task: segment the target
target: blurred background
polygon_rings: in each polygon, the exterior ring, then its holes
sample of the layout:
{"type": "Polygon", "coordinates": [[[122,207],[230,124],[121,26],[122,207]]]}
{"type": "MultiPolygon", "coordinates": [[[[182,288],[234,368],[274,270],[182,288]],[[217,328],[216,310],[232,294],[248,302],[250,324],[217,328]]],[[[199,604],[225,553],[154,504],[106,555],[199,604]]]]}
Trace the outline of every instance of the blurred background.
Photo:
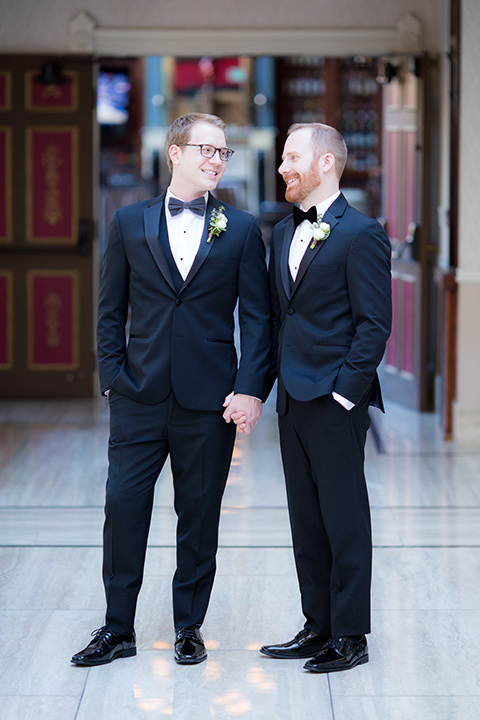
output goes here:
{"type": "Polygon", "coordinates": [[[394,4],[371,0],[360,3],[302,0],[293,7],[284,2],[234,4],[202,0],[192,11],[186,2],[142,3],[141,8],[106,0],[95,4],[68,0],[59,11],[54,0],[39,4],[21,0],[13,6],[2,0],[0,75],[0,393],[11,398],[90,397],[96,393],[94,325],[98,275],[110,219],[118,207],[157,195],[170,183],[163,147],[167,127],[176,116],[193,110],[218,114],[227,122],[229,144],[236,152],[218,189],[218,197],[258,216],[268,248],[272,226],[288,212],[282,181],[277,172],[287,129],[292,122],[325,122],[339,129],[348,144],[349,158],[341,190],[355,207],[383,223],[392,243],[394,315],[392,334],[381,370],[386,397],[420,412],[435,412],[445,437],[480,442],[480,382],[471,359],[478,356],[475,307],[480,300],[480,250],[476,247],[474,190],[479,158],[476,117],[480,101],[479,80],[471,70],[478,52],[474,29],[480,26],[480,10],[464,0],[400,0],[394,4]]]}

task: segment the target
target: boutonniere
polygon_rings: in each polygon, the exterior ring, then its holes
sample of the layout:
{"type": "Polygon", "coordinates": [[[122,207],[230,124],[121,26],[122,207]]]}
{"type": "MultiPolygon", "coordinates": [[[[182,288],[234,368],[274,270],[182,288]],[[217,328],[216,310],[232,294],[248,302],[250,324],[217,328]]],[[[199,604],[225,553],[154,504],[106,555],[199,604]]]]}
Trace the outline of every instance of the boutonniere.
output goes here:
{"type": "Polygon", "coordinates": [[[322,214],[319,214],[316,221],[312,224],[313,230],[313,236],[311,240],[310,249],[314,249],[318,242],[322,242],[326,240],[330,233],[330,226],[327,222],[322,222],[322,214]]]}
{"type": "Polygon", "coordinates": [[[228,220],[226,216],[223,212],[225,206],[221,206],[217,209],[213,209],[210,218],[209,229],[208,227],[209,233],[207,239],[207,243],[211,243],[210,242],[213,236],[218,237],[222,232],[226,230],[227,226],[228,220]]]}

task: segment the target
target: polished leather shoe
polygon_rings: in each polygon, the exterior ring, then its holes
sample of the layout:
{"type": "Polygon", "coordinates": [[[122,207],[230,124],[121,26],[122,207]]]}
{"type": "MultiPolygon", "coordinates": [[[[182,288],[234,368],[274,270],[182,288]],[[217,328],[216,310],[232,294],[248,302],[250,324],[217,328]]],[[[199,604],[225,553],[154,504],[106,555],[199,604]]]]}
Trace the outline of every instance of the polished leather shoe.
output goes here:
{"type": "Polygon", "coordinates": [[[198,626],[190,626],[188,627],[181,627],[176,629],[176,638],[174,648],[175,652],[174,659],[179,664],[196,664],[202,662],[207,659],[207,654],[204,642],[200,630],[198,626]]]}
{"type": "Polygon", "coordinates": [[[290,641],[282,644],[263,646],[260,648],[260,652],[265,655],[276,658],[293,659],[299,659],[311,657],[320,651],[329,639],[329,636],[323,636],[304,628],[290,641]]]}
{"type": "Polygon", "coordinates": [[[303,666],[307,670],[319,673],[329,673],[349,669],[369,661],[368,648],[366,637],[362,636],[359,641],[348,637],[344,637],[330,638],[321,651],[303,666]]]}
{"type": "Polygon", "coordinates": [[[85,649],[76,654],[71,658],[71,662],[78,665],[87,666],[93,666],[107,664],[118,658],[124,658],[136,655],[136,639],[135,632],[128,634],[120,634],[109,630],[107,625],[92,632],[93,639],[85,649]]]}

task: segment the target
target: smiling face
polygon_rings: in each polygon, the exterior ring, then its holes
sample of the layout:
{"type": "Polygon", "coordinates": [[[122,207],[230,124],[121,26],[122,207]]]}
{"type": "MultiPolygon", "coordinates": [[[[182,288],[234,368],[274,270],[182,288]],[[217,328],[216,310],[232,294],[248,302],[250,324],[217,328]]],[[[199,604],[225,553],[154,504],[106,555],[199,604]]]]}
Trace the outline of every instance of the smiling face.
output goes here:
{"type": "Polygon", "coordinates": [[[188,141],[189,146],[172,145],[169,149],[169,154],[172,164],[172,178],[170,188],[173,193],[185,201],[189,201],[202,195],[207,191],[214,190],[225,172],[226,163],[220,160],[218,151],[212,158],[205,158],[201,155],[199,147],[194,147],[190,145],[203,144],[210,144],[217,148],[227,147],[225,133],[218,127],[208,122],[199,121],[193,124],[188,141]]]}
{"type": "Polygon", "coordinates": [[[319,165],[319,160],[314,154],[310,129],[301,129],[292,133],[286,140],[281,164],[278,171],[282,176],[286,184],[285,196],[287,201],[293,203],[299,203],[303,205],[315,204],[315,200],[311,199],[312,195],[316,195],[322,182],[322,177],[319,165]]]}

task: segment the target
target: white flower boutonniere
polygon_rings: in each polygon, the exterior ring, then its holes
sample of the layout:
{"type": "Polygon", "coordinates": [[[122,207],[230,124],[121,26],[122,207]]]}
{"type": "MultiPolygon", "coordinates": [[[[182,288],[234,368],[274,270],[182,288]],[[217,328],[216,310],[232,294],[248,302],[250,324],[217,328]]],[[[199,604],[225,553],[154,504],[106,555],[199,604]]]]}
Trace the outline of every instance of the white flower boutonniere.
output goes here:
{"type": "Polygon", "coordinates": [[[226,230],[227,226],[228,220],[224,213],[224,206],[220,206],[218,209],[214,209],[211,214],[209,226],[209,233],[207,239],[207,243],[210,243],[213,236],[218,237],[222,232],[226,230]]]}
{"type": "Polygon", "coordinates": [[[327,222],[322,222],[322,216],[321,214],[317,216],[317,221],[312,224],[313,230],[313,236],[311,240],[310,249],[314,249],[318,242],[322,242],[327,239],[330,233],[330,226],[327,222]]]}

